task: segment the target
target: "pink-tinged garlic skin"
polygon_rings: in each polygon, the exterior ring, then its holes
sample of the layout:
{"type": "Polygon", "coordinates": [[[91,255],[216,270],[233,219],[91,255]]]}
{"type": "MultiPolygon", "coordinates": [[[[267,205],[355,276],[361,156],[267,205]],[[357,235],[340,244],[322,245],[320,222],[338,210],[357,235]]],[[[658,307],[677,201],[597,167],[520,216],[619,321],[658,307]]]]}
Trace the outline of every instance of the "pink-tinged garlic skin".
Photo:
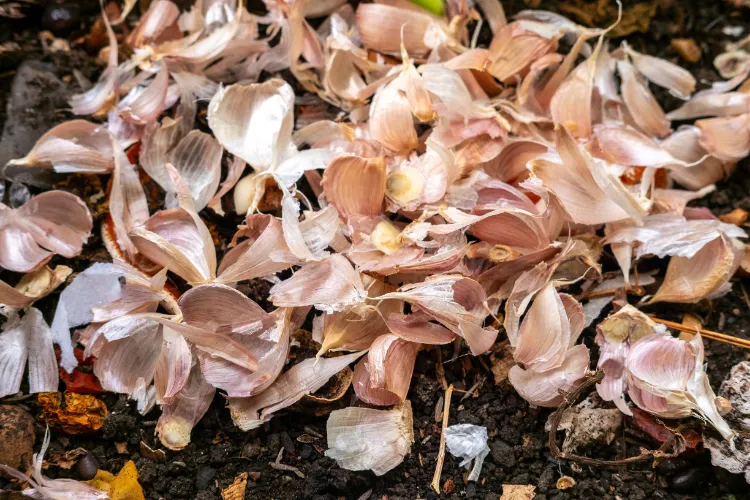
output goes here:
{"type": "Polygon", "coordinates": [[[716,397],[711,388],[703,366],[704,355],[702,337],[698,334],[689,342],[666,335],[654,334],[642,338],[632,346],[626,362],[630,398],[641,408],[664,418],[683,418],[695,413],[710,422],[726,439],[731,439],[735,434],[721,415],[716,405],[716,397]]]}

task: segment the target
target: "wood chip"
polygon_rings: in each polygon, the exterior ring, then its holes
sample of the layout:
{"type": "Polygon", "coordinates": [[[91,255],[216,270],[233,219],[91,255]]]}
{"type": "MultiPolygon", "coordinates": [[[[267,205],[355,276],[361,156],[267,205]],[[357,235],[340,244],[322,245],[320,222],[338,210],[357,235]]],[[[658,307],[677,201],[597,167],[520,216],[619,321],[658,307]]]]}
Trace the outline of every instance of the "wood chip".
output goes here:
{"type": "Polygon", "coordinates": [[[118,454],[128,454],[128,449],[127,442],[114,442],[118,454]]]}
{"type": "Polygon", "coordinates": [[[499,500],[531,500],[535,495],[535,486],[531,485],[519,485],[503,484],[503,493],[499,500]]]}
{"type": "Polygon", "coordinates": [[[701,50],[694,39],[676,38],[671,40],[671,46],[684,61],[691,63],[695,63],[699,61],[701,57],[701,50]]]}
{"type": "Polygon", "coordinates": [[[222,500],[244,500],[248,477],[248,473],[244,472],[237,476],[232,484],[226,488],[221,492],[222,500]]]}

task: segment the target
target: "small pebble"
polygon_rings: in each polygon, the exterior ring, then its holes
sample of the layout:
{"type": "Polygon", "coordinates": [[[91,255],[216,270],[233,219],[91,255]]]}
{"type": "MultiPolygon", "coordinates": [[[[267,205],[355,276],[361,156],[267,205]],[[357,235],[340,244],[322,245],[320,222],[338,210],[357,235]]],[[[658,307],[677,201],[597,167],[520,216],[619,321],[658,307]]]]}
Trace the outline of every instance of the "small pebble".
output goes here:
{"type": "Polygon", "coordinates": [[[81,457],[76,464],[76,473],[81,480],[92,480],[96,475],[100,465],[98,460],[90,453],[88,453],[81,457]]]}
{"type": "Polygon", "coordinates": [[[209,467],[202,466],[197,468],[196,475],[196,487],[199,491],[207,489],[213,479],[216,475],[216,470],[209,467]]]}
{"type": "Polygon", "coordinates": [[[80,23],[80,6],[72,3],[63,3],[50,5],[46,8],[42,19],[42,23],[45,28],[51,31],[58,36],[67,34],[75,28],[80,23]]]}
{"type": "Polygon", "coordinates": [[[673,491],[680,493],[688,493],[695,492],[703,481],[705,476],[703,470],[699,468],[691,468],[677,473],[669,479],[669,488],[673,491]]]}

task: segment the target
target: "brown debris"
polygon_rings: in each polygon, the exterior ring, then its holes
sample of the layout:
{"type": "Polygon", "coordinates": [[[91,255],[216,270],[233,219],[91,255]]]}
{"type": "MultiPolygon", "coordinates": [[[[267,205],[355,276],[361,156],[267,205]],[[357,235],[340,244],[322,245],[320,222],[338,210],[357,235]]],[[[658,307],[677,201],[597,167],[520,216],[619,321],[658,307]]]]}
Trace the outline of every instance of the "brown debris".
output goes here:
{"type": "Polygon", "coordinates": [[[248,473],[244,472],[237,476],[232,484],[221,491],[222,500],[244,500],[248,477],[248,473]]]}
{"type": "Polygon", "coordinates": [[[35,439],[34,426],[34,419],[32,415],[21,407],[13,405],[0,405],[0,463],[19,469],[25,469],[31,464],[35,439]]]}
{"type": "Polygon", "coordinates": [[[722,222],[739,226],[742,226],[748,219],[748,212],[745,210],[740,208],[736,208],[728,213],[720,215],[719,218],[722,222]]]}
{"type": "MultiPolygon", "coordinates": [[[[574,0],[560,4],[560,10],[570,15],[582,24],[591,27],[607,26],[613,24],[618,18],[618,5],[608,0],[598,0],[594,2],[583,0],[574,0]]],[[[622,20],[607,34],[613,38],[624,37],[637,31],[642,32],[648,31],[651,19],[655,16],[658,5],[657,1],[637,3],[622,10],[622,20]]]]}
{"type": "Polygon", "coordinates": [[[567,476],[563,476],[557,480],[556,485],[557,490],[565,490],[571,488],[576,485],[576,481],[571,477],[567,476]]]}
{"type": "Polygon", "coordinates": [[[145,442],[141,441],[140,444],[140,453],[143,457],[151,460],[155,462],[161,462],[166,461],[166,454],[164,450],[160,449],[155,450],[148,446],[145,442]]]}
{"type": "Polygon", "coordinates": [[[701,57],[701,50],[694,39],[677,38],[671,40],[670,45],[678,54],[682,59],[689,63],[695,63],[699,61],[701,57]]]}
{"type": "Polygon", "coordinates": [[[119,455],[120,454],[129,454],[127,443],[128,442],[115,442],[115,447],[119,455]]]}
{"type": "Polygon", "coordinates": [[[521,485],[503,484],[503,493],[499,500],[531,500],[535,495],[535,486],[531,485],[521,485]]]}
{"type": "Polygon", "coordinates": [[[76,463],[80,457],[85,456],[88,452],[83,448],[77,448],[65,451],[59,451],[54,449],[50,449],[45,460],[45,466],[56,466],[67,470],[72,468],[76,463]]]}
{"type": "Polygon", "coordinates": [[[41,409],[41,417],[50,427],[58,429],[69,434],[89,433],[97,431],[103,426],[108,411],[104,402],[94,396],[70,393],[39,393],[37,403],[41,409]]]}

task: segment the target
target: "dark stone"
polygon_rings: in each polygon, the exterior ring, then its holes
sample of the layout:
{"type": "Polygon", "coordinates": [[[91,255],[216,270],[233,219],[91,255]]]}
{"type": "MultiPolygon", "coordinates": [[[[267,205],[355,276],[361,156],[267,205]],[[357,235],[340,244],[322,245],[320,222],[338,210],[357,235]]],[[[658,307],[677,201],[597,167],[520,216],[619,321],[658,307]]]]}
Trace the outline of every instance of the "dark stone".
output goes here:
{"type": "Polygon", "coordinates": [[[296,448],[294,442],[290,436],[287,432],[282,432],[280,435],[281,444],[289,455],[296,455],[296,448]]]}
{"type": "Polygon", "coordinates": [[[42,22],[43,26],[54,33],[55,35],[60,36],[68,34],[80,24],[80,14],[81,10],[79,5],[75,3],[63,3],[61,4],[54,4],[47,6],[43,15],[42,22]]]}
{"type": "Polygon", "coordinates": [[[76,473],[81,480],[90,480],[95,477],[100,467],[100,463],[93,454],[89,453],[81,457],[76,464],[76,473]]]}
{"type": "Polygon", "coordinates": [[[505,468],[508,469],[512,468],[516,462],[515,455],[513,447],[501,440],[496,439],[490,442],[490,447],[491,455],[496,464],[505,468]]]}
{"type": "Polygon", "coordinates": [[[695,492],[698,488],[705,480],[706,476],[703,469],[699,468],[691,468],[677,473],[670,478],[669,483],[669,489],[679,493],[688,493],[695,492]]]}
{"type": "Polygon", "coordinates": [[[687,460],[679,457],[662,460],[657,467],[658,472],[664,475],[670,475],[676,472],[690,467],[691,463],[687,460]]]}
{"type": "Polygon", "coordinates": [[[40,187],[48,187],[57,179],[62,179],[63,175],[55,174],[49,169],[39,169],[20,167],[5,167],[9,160],[23,157],[31,150],[37,139],[61,121],[59,111],[68,107],[67,100],[71,92],[67,85],[55,75],[53,65],[35,61],[26,61],[20,65],[13,79],[6,109],[6,117],[0,142],[0,176],[40,187]]]}
{"type": "Polygon", "coordinates": [[[269,451],[275,456],[278,452],[281,447],[281,440],[280,435],[276,433],[268,434],[266,445],[269,451]]]}
{"type": "Polygon", "coordinates": [[[242,453],[242,457],[247,458],[255,458],[261,456],[262,452],[262,446],[252,443],[247,443],[243,448],[242,453]]]}
{"type": "Polygon", "coordinates": [[[197,468],[196,474],[196,478],[195,482],[197,490],[203,490],[207,489],[216,475],[216,470],[208,467],[201,466],[197,468]]]}
{"type": "Polygon", "coordinates": [[[556,469],[554,465],[550,464],[542,471],[539,477],[537,484],[537,491],[541,493],[547,493],[552,489],[555,484],[556,480],[556,469]]]}

